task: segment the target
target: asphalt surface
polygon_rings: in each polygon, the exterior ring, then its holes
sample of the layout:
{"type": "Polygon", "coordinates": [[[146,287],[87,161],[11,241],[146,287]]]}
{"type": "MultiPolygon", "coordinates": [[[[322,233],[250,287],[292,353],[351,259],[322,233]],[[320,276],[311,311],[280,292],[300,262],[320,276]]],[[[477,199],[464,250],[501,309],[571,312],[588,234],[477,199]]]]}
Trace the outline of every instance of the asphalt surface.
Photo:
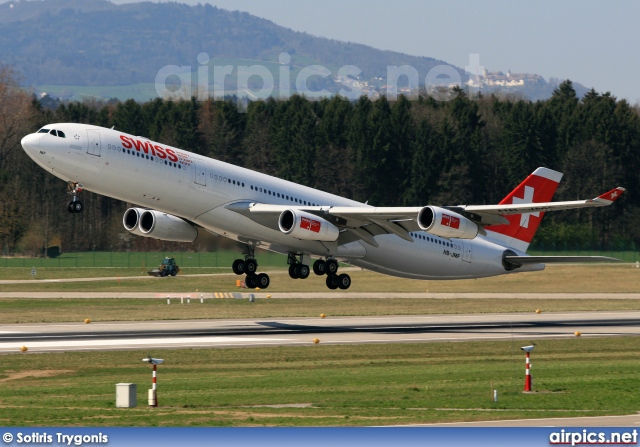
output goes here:
{"type": "Polygon", "coordinates": [[[24,345],[32,352],[141,349],[152,348],[206,348],[312,344],[315,338],[324,344],[399,343],[416,342],[514,340],[528,344],[533,340],[540,339],[576,337],[578,331],[582,337],[625,336],[640,336],[640,312],[619,312],[586,312],[487,314],[458,315],[358,317],[255,319],[193,320],[127,322],[22,324],[0,325],[0,353],[17,352],[24,345]]]}

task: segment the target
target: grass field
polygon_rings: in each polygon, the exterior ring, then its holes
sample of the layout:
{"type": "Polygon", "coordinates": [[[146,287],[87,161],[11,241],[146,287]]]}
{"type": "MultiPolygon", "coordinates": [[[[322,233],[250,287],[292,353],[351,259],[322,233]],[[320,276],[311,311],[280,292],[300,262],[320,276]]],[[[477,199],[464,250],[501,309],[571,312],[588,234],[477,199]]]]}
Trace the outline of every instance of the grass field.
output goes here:
{"type": "MultiPolygon", "coordinates": [[[[640,291],[640,270],[635,264],[597,265],[551,265],[543,272],[518,273],[489,278],[451,281],[433,281],[413,280],[391,277],[357,269],[349,270],[353,282],[349,292],[531,292],[546,293],[550,292],[583,293],[595,292],[608,293],[632,293],[640,291]]],[[[8,279],[35,280],[27,284],[0,284],[0,291],[43,291],[80,292],[84,291],[107,292],[129,292],[185,293],[198,291],[207,292],[217,292],[236,291],[236,279],[242,278],[231,273],[229,268],[218,270],[229,274],[209,277],[188,275],[200,273],[211,273],[215,270],[186,268],[176,278],[149,278],[140,268],[128,269],[37,269],[35,277],[29,268],[0,268],[0,280],[8,279]],[[38,279],[78,277],[109,277],[115,279],[95,282],[38,283],[38,279]],[[120,281],[118,277],[143,275],[141,279],[120,281]]],[[[291,280],[284,269],[261,265],[259,270],[268,272],[271,276],[270,292],[301,292],[320,291],[330,293],[326,287],[324,278],[312,275],[306,280],[291,280]]]]}
{"type": "MultiPolygon", "coordinates": [[[[153,267],[160,263],[165,256],[175,257],[180,267],[217,268],[229,269],[234,259],[241,257],[238,251],[221,250],[208,252],[75,252],[63,253],[59,256],[54,258],[8,257],[0,257],[0,267],[10,268],[26,268],[30,271],[32,267],[61,268],[83,268],[104,267],[145,270],[153,267]]],[[[604,252],[584,251],[571,251],[549,252],[531,251],[529,255],[537,255],[596,256],[607,256],[619,259],[627,263],[634,263],[640,260],[640,253],[636,251],[608,251],[604,252]]],[[[258,251],[256,256],[260,266],[269,268],[278,267],[286,267],[286,256],[266,251],[258,251]]]]}
{"type": "Polygon", "coordinates": [[[27,323],[81,322],[88,318],[94,322],[119,321],[219,319],[318,317],[321,313],[332,317],[339,316],[427,315],[482,313],[533,312],[538,309],[544,312],[587,311],[640,311],[640,300],[630,299],[609,299],[605,300],[583,299],[556,300],[552,299],[425,299],[421,298],[355,299],[306,299],[302,298],[284,299],[258,299],[252,303],[245,299],[210,299],[201,304],[196,298],[189,304],[179,304],[179,300],[173,298],[173,304],[167,306],[165,298],[151,299],[0,299],[0,324],[27,323]]]}
{"type": "MultiPolygon", "coordinates": [[[[276,270],[271,273],[272,283],[267,292],[327,292],[327,298],[258,299],[253,304],[244,299],[212,299],[212,292],[249,291],[235,287],[237,276],[230,273],[211,276],[189,276],[207,269],[192,268],[177,277],[157,278],[123,279],[141,273],[139,269],[109,269],[99,268],[75,269],[41,268],[36,275],[39,279],[88,277],[104,277],[115,278],[93,282],[43,283],[38,280],[25,284],[0,284],[0,291],[100,292],[153,292],[158,294],[158,299],[118,299],[8,298],[0,299],[0,324],[43,322],[82,321],[86,318],[97,321],[168,319],[314,317],[322,313],[333,316],[402,315],[476,313],[533,312],[536,308],[547,312],[576,311],[640,310],[640,300],[617,298],[618,293],[636,293],[640,291],[640,270],[631,265],[563,265],[550,266],[545,271],[474,280],[452,281],[425,281],[401,279],[359,270],[350,271],[353,281],[350,292],[388,292],[388,298],[331,298],[331,292],[326,289],[323,278],[312,275],[306,280],[291,280],[284,270],[276,270]],[[497,292],[502,293],[535,292],[544,293],[555,292],[582,293],[597,292],[611,294],[608,299],[588,299],[577,297],[573,299],[460,299],[394,298],[395,292],[497,292]],[[190,304],[181,305],[174,299],[172,305],[166,305],[166,296],[189,293],[203,294],[207,298],[203,305],[196,299],[190,304]]],[[[25,279],[28,268],[0,269],[0,279],[25,279]]]]}
{"type": "MultiPolygon", "coordinates": [[[[179,267],[218,267],[230,269],[232,262],[237,258],[242,257],[238,251],[185,252],[96,252],[74,252],[64,253],[54,258],[6,257],[0,258],[0,267],[11,268],[26,268],[30,271],[32,267],[61,268],[85,268],[106,267],[142,270],[150,269],[157,266],[165,256],[175,257],[179,267]]],[[[281,267],[286,265],[286,256],[271,252],[261,251],[258,258],[260,266],[272,267],[276,266],[281,267]]]]}
{"type": "Polygon", "coordinates": [[[151,381],[150,367],[139,361],[149,352],[94,352],[3,356],[0,365],[0,426],[68,426],[73,425],[104,426],[296,426],[385,425],[482,420],[632,414],[640,408],[640,392],[637,385],[637,337],[557,340],[539,340],[532,359],[534,379],[533,394],[522,393],[524,382],[524,358],[517,344],[506,342],[395,344],[344,346],[324,346],[189,350],[168,350],[152,353],[166,360],[158,369],[158,408],[148,408],[145,397],[151,381]],[[138,408],[115,409],[115,383],[137,383],[138,408]],[[493,389],[498,390],[499,402],[492,402],[493,389]]]}

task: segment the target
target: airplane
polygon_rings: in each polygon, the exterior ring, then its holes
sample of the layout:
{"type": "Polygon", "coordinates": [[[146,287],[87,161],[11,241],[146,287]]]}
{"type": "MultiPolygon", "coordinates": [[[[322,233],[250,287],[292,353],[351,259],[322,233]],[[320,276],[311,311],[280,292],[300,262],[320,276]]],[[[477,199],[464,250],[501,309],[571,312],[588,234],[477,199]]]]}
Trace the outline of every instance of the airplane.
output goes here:
{"type": "Polygon", "coordinates": [[[610,205],[626,191],[619,186],[593,199],[573,201],[550,202],[563,175],[546,167],[538,168],[496,205],[460,205],[400,207],[376,207],[213,159],[116,130],[85,124],[60,123],[47,125],[21,140],[22,148],[42,168],[67,182],[72,199],[66,208],[73,213],[82,212],[81,191],[86,190],[138,205],[126,210],[123,217],[124,228],[132,234],[168,241],[193,242],[202,230],[237,241],[243,249],[243,257],[235,260],[231,267],[236,275],[245,275],[246,287],[266,289],[270,283],[269,275],[258,272],[255,248],[286,254],[290,278],[306,279],[312,270],[318,276],[325,275],[328,289],[349,289],[351,276],[339,272],[339,261],[380,273],[405,278],[432,280],[468,279],[543,270],[548,263],[610,261],[616,259],[597,256],[527,256],[526,251],[545,213],[551,211],[610,205]]]}

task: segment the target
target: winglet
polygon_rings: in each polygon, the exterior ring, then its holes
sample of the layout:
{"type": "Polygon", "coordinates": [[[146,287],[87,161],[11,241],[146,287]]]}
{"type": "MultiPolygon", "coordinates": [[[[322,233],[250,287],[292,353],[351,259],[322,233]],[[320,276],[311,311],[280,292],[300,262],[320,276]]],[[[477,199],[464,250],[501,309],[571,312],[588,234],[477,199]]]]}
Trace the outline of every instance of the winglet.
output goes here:
{"type": "Polygon", "coordinates": [[[594,202],[598,202],[604,205],[609,205],[618,199],[627,189],[620,187],[614,189],[597,197],[597,198],[593,199],[594,202]]]}

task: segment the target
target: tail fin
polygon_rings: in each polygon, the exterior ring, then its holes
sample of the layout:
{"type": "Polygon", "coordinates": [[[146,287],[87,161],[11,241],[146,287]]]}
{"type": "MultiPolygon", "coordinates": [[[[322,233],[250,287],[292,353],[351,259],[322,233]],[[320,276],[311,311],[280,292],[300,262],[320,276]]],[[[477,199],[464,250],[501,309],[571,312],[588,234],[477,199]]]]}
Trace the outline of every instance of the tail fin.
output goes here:
{"type": "MultiPolygon", "coordinates": [[[[485,227],[488,238],[504,246],[516,249],[524,253],[532,240],[544,215],[544,211],[534,213],[505,215],[504,217],[509,221],[509,225],[493,225],[485,227]]],[[[558,186],[563,174],[543,167],[537,169],[499,203],[501,205],[528,203],[539,203],[550,202],[558,186]]]]}

